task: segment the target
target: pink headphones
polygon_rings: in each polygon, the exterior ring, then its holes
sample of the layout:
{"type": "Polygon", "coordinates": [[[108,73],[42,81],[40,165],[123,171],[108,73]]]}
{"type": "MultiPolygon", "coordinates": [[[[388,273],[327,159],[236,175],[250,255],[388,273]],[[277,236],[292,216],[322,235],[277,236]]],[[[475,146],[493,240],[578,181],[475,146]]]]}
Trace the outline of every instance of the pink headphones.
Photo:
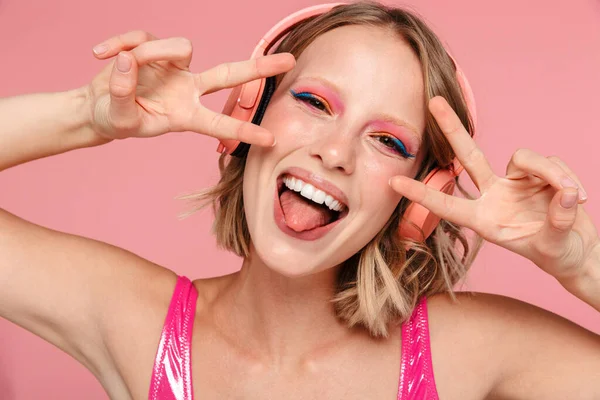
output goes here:
{"type": "MultiPolygon", "coordinates": [[[[273,77],[249,82],[233,89],[223,109],[223,114],[229,115],[237,119],[259,124],[273,92],[275,81],[273,77]]],[[[252,53],[251,58],[255,58],[266,55],[272,46],[299,23],[308,18],[328,12],[334,7],[346,3],[330,3],[305,8],[285,18],[268,31],[260,41],[252,53]]],[[[399,235],[418,241],[423,241],[432,233],[441,219],[424,207],[416,203],[410,203],[399,226],[399,235]]],[[[453,194],[455,186],[455,178],[462,172],[463,166],[454,158],[452,169],[435,168],[425,178],[423,182],[430,187],[448,194],[453,194]]],[[[477,121],[475,102],[471,88],[464,74],[452,56],[450,55],[457,69],[456,76],[471,115],[475,126],[477,121]]],[[[216,151],[242,157],[249,149],[249,144],[233,140],[222,139],[216,151]]]]}

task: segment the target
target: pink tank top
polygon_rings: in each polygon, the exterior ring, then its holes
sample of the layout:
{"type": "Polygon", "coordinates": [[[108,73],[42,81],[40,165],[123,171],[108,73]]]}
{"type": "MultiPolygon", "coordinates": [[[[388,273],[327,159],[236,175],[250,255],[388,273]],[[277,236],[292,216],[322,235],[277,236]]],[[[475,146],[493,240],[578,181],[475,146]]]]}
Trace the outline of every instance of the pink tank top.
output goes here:
{"type": "MultiPolygon", "coordinates": [[[[153,369],[149,394],[149,400],[193,400],[193,391],[191,367],[191,341],[193,324],[198,293],[189,279],[183,276],[178,278],[164,324],[153,369]]],[[[398,393],[397,400],[439,400],[434,380],[429,339],[429,333],[426,298],[423,298],[418,304],[410,318],[402,326],[401,366],[398,393]]]]}

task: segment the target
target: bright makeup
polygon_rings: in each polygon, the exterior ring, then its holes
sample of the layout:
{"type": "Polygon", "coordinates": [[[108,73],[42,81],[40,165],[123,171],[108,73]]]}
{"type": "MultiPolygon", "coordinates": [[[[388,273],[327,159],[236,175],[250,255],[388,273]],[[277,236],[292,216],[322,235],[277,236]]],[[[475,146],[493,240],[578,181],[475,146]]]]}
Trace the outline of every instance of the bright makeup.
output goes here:
{"type": "Polygon", "coordinates": [[[315,78],[311,78],[309,79],[303,79],[303,83],[294,86],[292,92],[297,94],[310,93],[322,100],[328,105],[332,113],[337,114],[343,113],[344,107],[342,102],[336,90],[323,81],[315,78]]]}
{"type": "Polygon", "coordinates": [[[368,129],[375,132],[387,133],[395,137],[403,143],[407,151],[413,157],[416,155],[419,148],[419,142],[417,134],[414,130],[407,125],[402,123],[395,123],[390,121],[380,120],[370,121],[368,125],[368,129]]]}

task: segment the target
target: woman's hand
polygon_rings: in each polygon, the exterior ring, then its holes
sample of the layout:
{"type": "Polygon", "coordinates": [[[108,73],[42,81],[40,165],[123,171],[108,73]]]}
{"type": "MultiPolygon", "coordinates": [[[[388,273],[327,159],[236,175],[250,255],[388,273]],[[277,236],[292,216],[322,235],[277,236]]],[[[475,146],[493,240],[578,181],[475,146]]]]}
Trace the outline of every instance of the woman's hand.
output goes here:
{"type": "Polygon", "coordinates": [[[544,157],[530,150],[523,149],[516,151],[508,165],[505,178],[495,175],[483,153],[477,146],[445,99],[437,97],[430,100],[429,108],[454,150],[459,160],[481,193],[479,199],[471,200],[447,195],[427,187],[422,183],[404,176],[393,177],[390,184],[396,191],[411,200],[424,206],[442,218],[474,230],[485,239],[525,257],[562,282],[570,281],[586,274],[585,268],[597,264],[591,261],[600,250],[600,240],[595,226],[581,205],[588,198],[577,177],[563,161],[556,157],[544,157]]]}
{"type": "Polygon", "coordinates": [[[240,140],[247,143],[268,146],[273,144],[273,135],[264,128],[214,112],[202,106],[200,99],[202,95],[239,85],[260,78],[272,76],[289,71],[295,64],[292,54],[276,54],[246,61],[219,65],[200,74],[193,74],[189,70],[192,54],[192,45],[186,38],[157,39],[146,32],[134,31],[111,38],[94,48],[94,54],[100,59],[116,58],[97,75],[88,87],[88,101],[91,113],[92,129],[106,139],[121,139],[129,137],[151,137],[174,131],[192,131],[219,138],[240,140]]]}

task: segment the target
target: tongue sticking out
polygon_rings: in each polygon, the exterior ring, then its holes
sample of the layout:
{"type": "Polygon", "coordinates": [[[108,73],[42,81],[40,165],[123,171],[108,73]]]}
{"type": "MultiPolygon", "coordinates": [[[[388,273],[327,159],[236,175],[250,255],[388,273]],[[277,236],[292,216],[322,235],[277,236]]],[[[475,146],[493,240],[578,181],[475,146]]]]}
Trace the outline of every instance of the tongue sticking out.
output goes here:
{"type": "Polygon", "coordinates": [[[333,219],[333,212],[325,207],[311,201],[303,197],[299,193],[289,190],[285,190],[280,197],[280,201],[286,223],[293,231],[300,232],[310,230],[330,223],[333,219]]]}

